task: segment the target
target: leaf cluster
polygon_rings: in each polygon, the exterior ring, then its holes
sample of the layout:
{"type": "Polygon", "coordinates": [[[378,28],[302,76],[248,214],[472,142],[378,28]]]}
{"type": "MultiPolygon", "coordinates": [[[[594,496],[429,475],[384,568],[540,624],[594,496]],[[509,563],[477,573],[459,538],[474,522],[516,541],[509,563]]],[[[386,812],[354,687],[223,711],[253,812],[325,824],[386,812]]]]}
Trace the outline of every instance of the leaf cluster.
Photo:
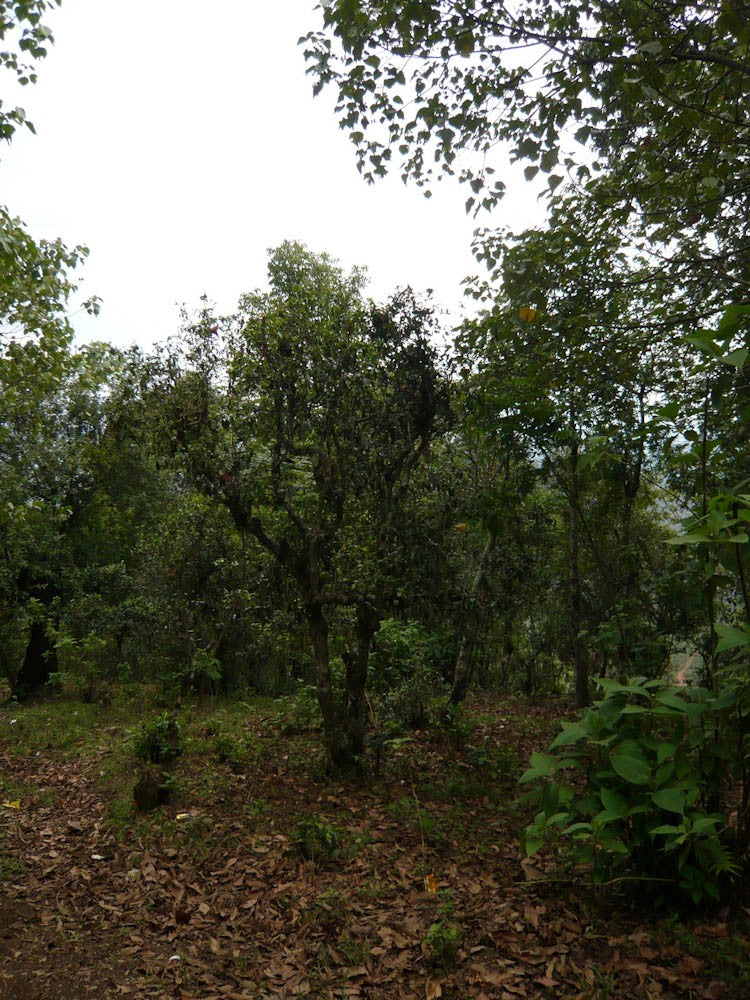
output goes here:
{"type": "Polygon", "coordinates": [[[615,878],[632,878],[654,895],[663,899],[669,889],[694,903],[722,897],[741,862],[733,846],[732,828],[727,814],[720,810],[725,782],[739,764],[737,757],[739,691],[730,688],[717,698],[702,688],[681,688],[642,678],[623,684],[607,680],[599,681],[605,697],[584,713],[579,721],[566,723],[546,753],[535,753],[521,783],[534,786],[526,798],[540,809],[522,837],[526,853],[531,856],[545,844],[559,844],[572,862],[588,870],[596,884],[615,878]]]}

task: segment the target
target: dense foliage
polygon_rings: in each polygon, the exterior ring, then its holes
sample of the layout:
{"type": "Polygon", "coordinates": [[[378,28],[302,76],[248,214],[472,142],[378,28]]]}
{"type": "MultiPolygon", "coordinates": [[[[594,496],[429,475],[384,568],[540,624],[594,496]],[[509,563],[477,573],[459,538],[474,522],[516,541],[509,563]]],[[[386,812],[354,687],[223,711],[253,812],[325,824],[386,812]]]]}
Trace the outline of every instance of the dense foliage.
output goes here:
{"type": "MultiPolygon", "coordinates": [[[[541,808],[525,839],[529,850],[559,835],[600,880],[628,872],[667,879],[694,900],[719,896],[747,867],[750,785],[745,719],[750,613],[746,548],[750,537],[747,258],[747,13],[742,4],[546,3],[372,3],[336,0],[323,6],[323,28],[305,41],[318,86],[333,83],[366,176],[382,174],[397,150],[404,174],[427,184],[434,169],[458,170],[470,187],[469,208],[494,206],[504,191],[491,174],[490,153],[501,142],[528,175],[548,173],[549,224],[523,233],[483,229],[474,247],[487,272],[471,286],[483,309],[457,332],[451,348],[430,304],[404,288],[380,305],[365,297],[365,274],[290,241],[269,252],[268,286],[243,296],[234,315],[218,316],[204,300],[178,339],[147,351],[73,347],[65,311],[82,251],[33,240],[8,212],[0,209],[0,656],[0,668],[19,699],[54,685],[105,703],[114,683],[157,683],[169,703],[194,692],[297,692],[304,715],[314,690],[327,766],[360,770],[408,727],[445,723],[460,735],[460,705],[473,684],[573,696],[585,710],[596,678],[607,694],[532,762],[541,808]]],[[[0,38],[15,24],[22,52],[43,56],[42,4],[0,5],[0,38]]],[[[7,137],[23,119],[18,109],[0,118],[7,137]]],[[[3,54],[3,66],[25,73],[15,56],[3,54]]]]}

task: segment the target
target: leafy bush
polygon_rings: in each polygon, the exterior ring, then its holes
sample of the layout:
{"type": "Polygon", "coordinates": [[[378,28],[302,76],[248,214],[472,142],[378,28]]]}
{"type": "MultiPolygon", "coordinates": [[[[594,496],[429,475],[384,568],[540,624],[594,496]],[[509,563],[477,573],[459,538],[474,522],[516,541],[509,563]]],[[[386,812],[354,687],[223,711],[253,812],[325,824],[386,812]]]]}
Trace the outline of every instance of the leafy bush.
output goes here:
{"type": "Polygon", "coordinates": [[[423,951],[426,955],[428,963],[432,968],[445,971],[455,962],[460,936],[460,928],[452,919],[455,907],[452,895],[448,894],[443,894],[443,901],[438,911],[439,920],[431,924],[423,941],[423,951]]]}
{"type": "Polygon", "coordinates": [[[342,838],[341,831],[336,827],[327,823],[317,816],[311,815],[298,823],[293,840],[294,847],[303,858],[314,861],[334,860],[340,855],[342,848],[342,838]]]}
{"type": "Polygon", "coordinates": [[[146,763],[161,764],[166,764],[173,760],[181,754],[183,749],[183,740],[179,723],[172,713],[165,711],[148,722],[143,723],[142,728],[135,741],[135,754],[146,763]]]}
{"type": "Polygon", "coordinates": [[[316,689],[313,685],[304,685],[295,694],[283,700],[289,705],[290,711],[286,716],[282,726],[283,735],[293,735],[310,732],[319,728],[321,724],[321,718],[316,689]]]}
{"type": "Polygon", "coordinates": [[[458,946],[459,934],[459,928],[454,924],[447,923],[442,921],[431,924],[425,937],[424,942],[428,955],[428,961],[431,967],[444,970],[450,967],[454,962],[458,946]]]}
{"type": "Polygon", "coordinates": [[[416,623],[387,619],[381,623],[371,658],[371,686],[374,694],[378,696],[386,717],[413,728],[423,728],[429,723],[431,702],[443,692],[445,686],[440,671],[446,648],[440,638],[429,633],[416,623]]]}
{"type": "Polygon", "coordinates": [[[237,773],[243,773],[252,762],[254,749],[248,740],[238,738],[227,732],[219,731],[212,737],[211,746],[213,751],[220,762],[227,764],[237,773]]]}
{"type": "Polygon", "coordinates": [[[718,697],[703,688],[680,688],[641,678],[624,685],[611,681],[600,681],[605,697],[575,722],[566,722],[547,753],[535,753],[521,782],[536,785],[526,798],[540,809],[523,837],[526,854],[531,856],[544,844],[562,842],[572,862],[589,867],[596,883],[620,876],[642,879],[643,886],[662,899],[670,884],[680,895],[697,903],[707,897],[717,900],[738,869],[736,851],[732,851],[728,816],[720,811],[723,782],[737,758],[737,691],[731,690],[718,697]]]}

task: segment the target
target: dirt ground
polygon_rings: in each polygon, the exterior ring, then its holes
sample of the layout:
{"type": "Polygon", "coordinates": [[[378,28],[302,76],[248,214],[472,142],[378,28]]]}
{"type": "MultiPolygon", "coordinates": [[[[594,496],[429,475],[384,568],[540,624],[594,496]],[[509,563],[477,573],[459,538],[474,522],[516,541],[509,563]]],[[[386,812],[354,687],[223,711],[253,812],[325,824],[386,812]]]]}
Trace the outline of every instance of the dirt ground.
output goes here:
{"type": "Polygon", "coordinates": [[[531,750],[545,747],[556,711],[548,703],[475,703],[467,746],[416,733],[369,780],[332,784],[319,767],[316,733],[281,733],[277,719],[249,714],[243,730],[253,753],[229,763],[210,751],[211,714],[196,715],[190,724],[196,740],[178,763],[173,801],[147,816],[137,815],[127,799],[138,765],[124,755],[128,734],[102,711],[73,746],[39,745],[37,720],[25,708],[0,709],[0,1000],[65,1000],[168,997],[183,1000],[252,1000],[278,997],[476,1000],[530,998],[689,998],[739,1000],[750,995],[750,976],[739,959],[748,944],[721,912],[687,922],[637,909],[627,899],[598,896],[587,887],[549,881],[543,862],[529,864],[520,854],[517,838],[525,817],[514,802],[516,778],[531,750]],[[24,737],[11,727],[24,720],[24,737]]]}

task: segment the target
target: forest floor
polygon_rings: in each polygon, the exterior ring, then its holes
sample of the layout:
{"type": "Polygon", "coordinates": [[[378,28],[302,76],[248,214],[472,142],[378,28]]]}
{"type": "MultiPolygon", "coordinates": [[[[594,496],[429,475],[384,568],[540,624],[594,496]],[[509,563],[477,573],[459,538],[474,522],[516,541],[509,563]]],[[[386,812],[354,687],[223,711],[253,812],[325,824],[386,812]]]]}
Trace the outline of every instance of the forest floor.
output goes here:
{"type": "Polygon", "coordinates": [[[531,998],[692,998],[706,1000],[750,998],[750,942],[722,911],[682,919],[581,884],[550,880],[546,861],[526,862],[519,849],[519,834],[527,819],[516,784],[532,750],[545,749],[556,728],[560,703],[481,697],[472,702],[460,730],[432,730],[390,746],[378,772],[363,781],[331,782],[321,768],[319,739],[301,702],[292,700],[192,706],[181,713],[186,748],[175,764],[172,801],[152,813],[136,813],[132,794],[138,768],[133,746],[143,720],[156,714],[146,695],[132,690],[107,709],[65,700],[0,708],[0,1000],[67,1000],[164,997],[185,1000],[256,1000],[260,998],[336,998],[477,1000],[531,998]]]}

